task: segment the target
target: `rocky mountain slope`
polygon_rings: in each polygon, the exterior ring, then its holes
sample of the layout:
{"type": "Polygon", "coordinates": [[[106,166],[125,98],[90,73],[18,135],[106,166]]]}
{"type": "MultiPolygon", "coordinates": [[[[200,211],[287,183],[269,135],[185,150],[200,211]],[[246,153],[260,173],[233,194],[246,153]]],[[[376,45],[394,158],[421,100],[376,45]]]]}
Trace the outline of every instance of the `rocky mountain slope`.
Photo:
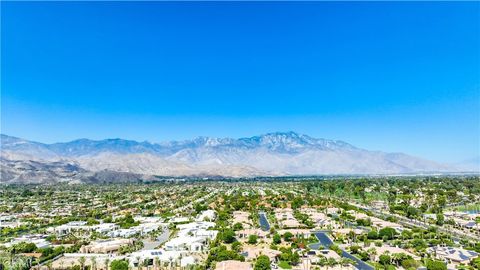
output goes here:
{"type": "Polygon", "coordinates": [[[1,147],[2,181],[13,181],[17,179],[35,178],[35,175],[14,176],[12,170],[20,161],[33,166],[33,161],[38,166],[43,163],[42,168],[37,168],[37,172],[48,170],[42,178],[55,177],[79,180],[74,175],[100,171],[121,172],[138,175],[187,176],[206,175],[236,177],[263,175],[303,175],[326,174],[387,174],[410,173],[447,172],[457,171],[457,168],[400,153],[387,153],[362,149],[339,140],[318,139],[292,132],[278,132],[253,137],[236,139],[200,137],[192,140],[155,143],[117,139],[95,140],[82,139],[64,143],[45,144],[26,140],[1,134],[1,147]],[[71,171],[73,176],[65,171],[71,171]],[[50,163],[53,167],[47,167],[50,163]]]}

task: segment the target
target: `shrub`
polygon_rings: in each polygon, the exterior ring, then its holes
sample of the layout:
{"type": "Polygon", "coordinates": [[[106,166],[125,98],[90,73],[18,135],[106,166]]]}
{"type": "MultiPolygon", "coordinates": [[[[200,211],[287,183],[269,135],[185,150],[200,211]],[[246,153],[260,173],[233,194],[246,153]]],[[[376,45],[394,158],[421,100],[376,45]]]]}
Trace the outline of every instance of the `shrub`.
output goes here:
{"type": "Polygon", "coordinates": [[[256,235],[250,235],[248,241],[249,244],[256,244],[257,242],[258,236],[256,235]]]}
{"type": "Polygon", "coordinates": [[[382,265],[386,266],[390,264],[391,262],[391,258],[390,256],[386,254],[383,254],[379,256],[379,261],[382,265]]]}
{"type": "Polygon", "coordinates": [[[342,251],[338,245],[332,245],[331,244],[330,249],[334,251],[339,255],[341,256],[342,252],[342,251]]]}
{"type": "Polygon", "coordinates": [[[369,239],[373,239],[371,240],[378,239],[378,232],[374,230],[373,230],[369,232],[368,231],[367,238],[369,239]]]}
{"type": "Polygon", "coordinates": [[[295,236],[290,232],[285,232],[283,236],[285,241],[290,242],[293,240],[293,236],[295,236]]]}
{"type": "Polygon", "coordinates": [[[221,238],[223,242],[228,243],[233,243],[235,240],[235,232],[233,230],[229,229],[228,229],[221,233],[221,238]]]}
{"type": "Polygon", "coordinates": [[[236,241],[235,240],[232,244],[231,249],[237,252],[239,252],[241,250],[242,246],[240,242],[236,241]]]}
{"type": "Polygon", "coordinates": [[[254,267],[254,270],[269,270],[271,269],[270,265],[270,261],[269,257],[265,255],[262,255],[258,257],[254,267]]]}
{"type": "Polygon", "coordinates": [[[281,236],[277,233],[275,233],[273,237],[273,243],[276,244],[280,244],[281,242],[281,236]]]}
{"type": "Polygon", "coordinates": [[[243,229],[243,225],[242,224],[237,222],[237,224],[236,222],[233,226],[233,230],[236,231],[241,230],[243,229]]]}
{"type": "Polygon", "coordinates": [[[418,262],[413,259],[406,259],[401,262],[402,267],[406,269],[410,269],[412,268],[416,269],[418,266],[419,265],[418,262]]]}
{"type": "Polygon", "coordinates": [[[428,260],[426,264],[427,270],[447,270],[447,268],[446,264],[440,261],[430,260],[428,260]]]}
{"type": "Polygon", "coordinates": [[[395,229],[388,227],[381,229],[378,234],[378,237],[384,239],[390,240],[394,238],[397,233],[395,229]]]}
{"type": "Polygon", "coordinates": [[[110,265],[110,269],[113,270],[128,270],[129,268],[129,266],[127,262],[123,260],[113,260],[110,265]]]}

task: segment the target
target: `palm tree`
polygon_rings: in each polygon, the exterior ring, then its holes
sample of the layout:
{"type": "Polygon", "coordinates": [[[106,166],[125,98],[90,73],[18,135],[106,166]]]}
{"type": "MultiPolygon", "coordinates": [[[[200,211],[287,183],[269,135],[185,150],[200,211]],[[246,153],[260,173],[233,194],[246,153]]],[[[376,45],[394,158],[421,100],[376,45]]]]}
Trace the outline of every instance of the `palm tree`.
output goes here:
{"type": "Polygon", "coordinates": [[[105,269],[108,270],[109,269],[110,259],[107,257],[104,262],[105,264],[105,269]]]}
{"type": "Polygon", "coordinates": [[[157,257],[155,257],[154,262],[155,270],[158,270],[160,265],[161,268],[161,263],[159,258],[157,257]]]}
{"type": "Polygon", "coordinates": [[[9,261],[6,255],[5,257],[3,253],[1,254],[0,255],[0,265],[6,266],[6,268],[8,268],[7,266],[9,265],[9,261]]]}
{"type": "Polygon", "coordinates": [[[91,263],[91,268],[92,270],[96,270],[96,258],[97,257],[94,256],[90,257],[91,263]]]}
{"type": "Polygon", "coordinates": [[[80,265],[82,270],[86,270],[84,268],[86,260],[87,259],[83,256],[81,256],[78,260],[78,261],[80,265]]]}
{"type": "Polygon", "coordinates": [[[367,249],[367,251],[366,251],[368,254],[370,258],[370,260],[374,261],[374,259],[377,254],[377,253],[376,249],[372,247],[372,248],[367,249]]]}
{"type": "Polygon", "coordinates": [[[52,261],[49,261],[45,264],[48,270],[52,270],[53,269],[52,266],[52,261]]]}
{"type": "Polygon", "coordinates": [[[139,256],[136,257],[137,265],[137,269],[140,270],[141,269],[141,265],[140,258],[139,256]]]}
{"type": "Polygon", "coordinates": [[[333,258],[328,258],[327,262],[327,266],[328,265],[332,267],[334,267],[338,262],[333,258]]]}
{"type": "Polygon", "coordinates": [[[396,253],[392,254],[392,259],[394,263],[398,266],[400,265],[401,261],[407,257],[406,254],[402,253],[396,253]]]}
{"type": "Polygon", "coordinates": [[[20,256],[15,256],[13,262],[10,266],[11,269],[16,270],[21,270],[26,268],[28,264],[28,263],[25,258],[26,257],[20,256]]]}
{"type": "Polygon", "coordinates": [[[130,263],[130,259],[126,258],[125,261],[126,261],[128,265],[128,269],[129,269],[133,268],[130,266],[131,261],[130,263]]]}
{"type": "Polygon", "coordinates": [[[351,259],[344,257],[342,257],[340,261],[341,268],[343,266],[354,265],[355,263],[356,262],[351,259]]]}
{"type": "Polygon", "coordinates": [[[15,254],[13,252],[9,252],[11,253],[8,253],[9,260],[9,264],[12,266],[14,264],[15,254]]]}
{"type": "Polygon", "coordinates": [[[142,266],[147,268],[147,270],[149,270],[149,259],[144,259],[142,263],[142,266]]]}

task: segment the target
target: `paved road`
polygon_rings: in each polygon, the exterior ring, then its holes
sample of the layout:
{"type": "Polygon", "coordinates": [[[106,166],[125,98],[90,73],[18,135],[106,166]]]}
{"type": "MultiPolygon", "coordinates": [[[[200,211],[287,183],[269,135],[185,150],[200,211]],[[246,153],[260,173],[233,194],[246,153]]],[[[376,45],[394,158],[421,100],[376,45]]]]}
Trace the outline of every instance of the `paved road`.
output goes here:
{"type": "Polygon", "coordinates": [[[144,250],[150,250],[154,249],[162,244],[168,240],[170,232],[168,227],[166,227],[162,233],[163,234],[159,235],[155,241],[143,241],[144,245],[145,246],[141,249],[144,250]]]}
{"type": "MultiPolygon", "coordinates": [[[[333,241],[329,238],[325,231],[318,231],[313,233],[315,234],[315,235],[319,241],[319,243],[313,244],[309,247],[313,249],[317,249],[321,246],[319,245],[326,247],[324,248],[329,248],[332,244],[333,246],[333,241]]],[[[341,249],[342,251],[342,256],[350,259],[354,261],[355,263],[355,267],[360,270],[374,270],[374,267],[371,266],[359,259],[349,253],[343,249],[341,249]]]]}
{"type": "Polygon", "coordinates": [[[259,213],[259,220],[261,228],[264,231],[269,231],[270,229],[270,225],[266,216],[265,212],[261,211],[259,213]]]}

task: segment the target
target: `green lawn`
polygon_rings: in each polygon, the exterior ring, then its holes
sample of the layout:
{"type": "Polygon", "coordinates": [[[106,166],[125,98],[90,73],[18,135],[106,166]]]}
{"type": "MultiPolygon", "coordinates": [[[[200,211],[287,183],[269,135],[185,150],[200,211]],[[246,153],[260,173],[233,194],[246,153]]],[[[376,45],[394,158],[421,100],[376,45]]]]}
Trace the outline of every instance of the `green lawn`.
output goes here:
{"type": "Polygon", "coordinates": [[[280,261],[278,264],[279,267],[283,269],[292,269],[292,267],[287,263],[289,262],[284,261],[280,261]]]}

